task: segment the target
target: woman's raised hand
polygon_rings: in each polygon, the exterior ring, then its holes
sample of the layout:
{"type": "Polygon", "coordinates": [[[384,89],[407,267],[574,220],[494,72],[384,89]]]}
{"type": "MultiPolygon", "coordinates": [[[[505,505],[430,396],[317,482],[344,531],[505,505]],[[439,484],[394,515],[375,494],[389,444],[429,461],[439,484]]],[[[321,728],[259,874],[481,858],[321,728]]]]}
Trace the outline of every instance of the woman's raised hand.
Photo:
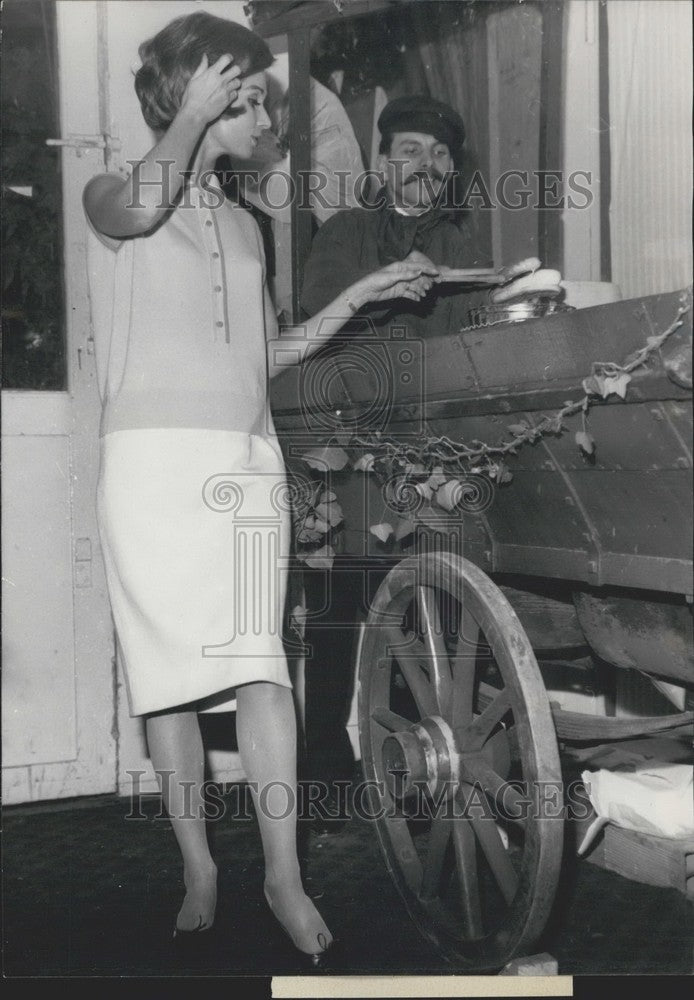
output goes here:
{"type": "Polygon", "coordinates": [[[419,302],[430,289],[438,272],[434,265],[429,263],[417,263],[405,260],[390,264],[360,280],[356,285],[364,302],[386,301],[397,298],[405,298],[419,302]]]}
{"type": "Polygon", "coordinates": [[[192,112],[196,118],[206,124],[216,119],[228,106],[236,101],[241,84],[241,68],[233,62],[233,57],[228,54],[222,55],[211,67],[205,53],[198,67],[189,81],[183,96],[182,108],[192,112]]]}

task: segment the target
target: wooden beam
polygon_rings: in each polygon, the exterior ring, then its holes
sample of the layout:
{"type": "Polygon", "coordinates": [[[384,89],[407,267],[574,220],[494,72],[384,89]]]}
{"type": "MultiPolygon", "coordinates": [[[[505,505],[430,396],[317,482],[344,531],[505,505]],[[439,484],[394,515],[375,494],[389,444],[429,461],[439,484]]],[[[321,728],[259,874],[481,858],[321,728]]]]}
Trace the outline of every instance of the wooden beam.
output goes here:
{"type": "MultiPolygon", "coordinates": [[[[523,5],[495,10],[488,19],[488,68],[490,155],[489,183],[495,191],[499,180],[509,170],[526,171],[531,178],[535,170],[543,168],[539,146],[541,95],[542,42],[543,14],[539,7],[523,5]]],[[[510,208],[498,203],[491,215],[493,257],[496,268],[538,253],[538,227],[541,219],[531,202],[526,208],[510,208]]],[[[513,183],[506,192],[510,198],[515,198],[513,183]]]]}
{"type": "Polygon", "coordinates": [[[611,151],[609,97],[609,44],[607,7],[605,3],[600,3],[598,24],[599,64],[599,115],[600,209],[601,281],[612,282],[610,214],[611,186],[611,151]]]}
{"type": "Polygon", "coordinates": [[[290,170],[293,183],[293,197],[291,207],[292,298],[293,323],[299,323],[301,310],[300,303],[304,267],[310,250],[312,235],[312,219],[310,206],[302,204],[303,200],[302,194],[311,165],[310,84],[310,50],[311,30],[309,26],[291,32],[288,37],[289,79],[289,132],[290,170]]]}
{"type": "MultiPolygon", "coordinates": [[[[563,172],[562,88],[564,40],[564,3],[559,0],[549,0],[542,4],[543,18],[542,41],[542,61],[540,95],[540,171],[563,172]]],[[[563,228],[561,208],[539,209],[538,255],[545,266],[563,270],[563,228]]],[[[557,183],[556,190],[551,190],[552,178],[548,177],[546,204],[558,203],[563,196],[562,183],[557,183]]]]}

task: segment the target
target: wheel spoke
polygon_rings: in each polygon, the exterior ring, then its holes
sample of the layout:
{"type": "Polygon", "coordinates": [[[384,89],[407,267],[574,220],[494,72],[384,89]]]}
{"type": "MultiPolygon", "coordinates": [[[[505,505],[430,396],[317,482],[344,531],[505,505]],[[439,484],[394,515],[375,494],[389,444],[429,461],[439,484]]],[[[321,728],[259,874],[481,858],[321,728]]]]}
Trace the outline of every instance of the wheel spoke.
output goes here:
{"type": "Polygon", "coordinates": [[[386,821],[392,843],[397,845],[398,864],[411,891],[416,894],[422,882],[422,865],[408,828],[407,818],[402,816],[389,816],[386,821]]]}
{"type": "Polygon", "coordinates": [[[464,731],[460,733],[461,749],[472,751],[481,749],[493,731],[510,709],[510,703],[508,691],[504,688],[494,698],[464,731]]]}
{"type": "Polygon", "coordinates": [[[423,638],[428,662],[430,666],[430,676],[434,687],[437,706],[440,713],[445,715],[450,710],[452,694],[452,683],[451,670],[436,602],[436,593],[431,587],[418,586],[417,591],[417,604],[424,633],[423,638]]]}
{"type": "Polygon", "coordinates": [[[427,854],[423,870],[422,883],[419,895],[422,900],[430,900],[436,898],[439,894],[446,849],[450,839],[451,827],[450,820],[440,817],[433,819],[427,854]]]}
{"type": "Polygon", "coordinates": [[[372,720],[390,732],[399,732],[411,729],[412,723],[401,716],[384,707],[377,707],[371,714],[372,720]]]}
{"type": "Polygon", "coordinates": [[[477,703],[482,710],[488,706],[504,689],[490,684],[484,681],[479,682],[477,694],[477,703]]]}
{"type": "Polygon", "coordinates": [[[476,652],[481,632],[479,626],[468,612],[463,608],[460,619],[458,640],[452,663],[453,691],[450,717],[454,725],[467,725],[472,721],[476,652]]]}
{"type": "Polygon", "coordinates": [[[490,868],[499,887],[507,905],[511,904],[518,888],[518,876],[511,862],[508,852],[504,846],[500,833],[495,823],[485,818],[472,818],[471,822],[474,833],[480,844],[490,868]]]}
{"type": "Polygon", "coordinates": [[[402,631],[396,626],[387,626],[386,631],[387,642],[391,653],[395,657],[413,696],[422,717],[437,713],[437,705],[433,687],[429,683],[420,665],[418,656],[412,652],[402,631]]]}
{"type": "Polygon", "coordinates": [[[478,784],[494,804],[503,790],[504,820],[524,828],[528,802],[521,793],[500,776],[483,757],[479,756],[463,758],[463,780],[473,785],[478,784]],[[510,810],[518,814],[513,816],[510,810]]]}
{"type": "Polygon", "coordinates": [[[456,859],[457,879],[460,891],[460,898],[463,914],[463,919],[468,938],[482,937],[483,931],[477,872],[477,854],[474,833],[467,821],[457,818],[453,823],[453,840],[456,859]]]}

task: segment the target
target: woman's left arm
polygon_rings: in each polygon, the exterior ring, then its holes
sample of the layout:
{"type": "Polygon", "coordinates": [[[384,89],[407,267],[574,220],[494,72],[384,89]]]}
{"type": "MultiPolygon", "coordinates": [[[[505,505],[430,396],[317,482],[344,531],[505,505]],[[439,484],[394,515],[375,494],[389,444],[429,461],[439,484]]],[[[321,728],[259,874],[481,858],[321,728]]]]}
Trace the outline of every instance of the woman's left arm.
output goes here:
{"type": "Polygon", "coordinates": [[[430,289],[438,272],[435,267],[407,261],[400,261],[388,265],[359,280],[347,288],[322,310],[309,319],[303,325],[283,329],[276,338],[267,340],[269,377],[273,378],[280,374],[288,365],[301,363],[323,346],[367,303],[403,298],[419,302],[430,289]],[[277,362],[278,355],[282,358],[282,363],[277,362]]]}

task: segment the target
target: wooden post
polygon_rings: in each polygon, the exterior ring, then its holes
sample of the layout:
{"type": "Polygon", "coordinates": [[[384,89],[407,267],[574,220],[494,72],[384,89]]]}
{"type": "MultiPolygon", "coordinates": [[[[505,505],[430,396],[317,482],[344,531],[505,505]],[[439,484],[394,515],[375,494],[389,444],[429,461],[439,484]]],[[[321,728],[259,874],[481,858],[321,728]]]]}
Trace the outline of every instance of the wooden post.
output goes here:
{"type": "Polygon", "coordinates": [[[611,282],[612,277],[610,220],[611,172],[610,116],[609,105],[609,59],[608,20],[606,4],[600,2],[598,19],[599,31],[599,102],[600,144],[600,211],[601,281],[611,282]]]}
{"type": "MultiPolygon", "coordinates": [[[[558,172],[563,171],[562,96],[562,71],[564,44],[564,4],[555,0],[548,0],[542,6],[543,11],[540,128],[540,170],[558,172]]],[[[563,229],[561,208],[540,208],[539,221],[539,256],[544,266],[563,270],[563,229]]],[[[546,200],[548,204],[557,202],[563,197],[562,182],[557,183],[556,190],[552,193],[548,177],[548,191],[546,200]]]]}
{"type": "Polygon", "coordinates": [[[292,287],[292,302],[293,322],[298,323],[300,319],[300,301],[304,266],[310,250],[312,234],[311,210],[303,193],[308,190],[308,172],[311,166],[310,91],[310,27],[302,27],[288,34],[289,80],[289,133],[290,167],[293,184],[292,192],[294,196],[291,207],[292,287]]]}

